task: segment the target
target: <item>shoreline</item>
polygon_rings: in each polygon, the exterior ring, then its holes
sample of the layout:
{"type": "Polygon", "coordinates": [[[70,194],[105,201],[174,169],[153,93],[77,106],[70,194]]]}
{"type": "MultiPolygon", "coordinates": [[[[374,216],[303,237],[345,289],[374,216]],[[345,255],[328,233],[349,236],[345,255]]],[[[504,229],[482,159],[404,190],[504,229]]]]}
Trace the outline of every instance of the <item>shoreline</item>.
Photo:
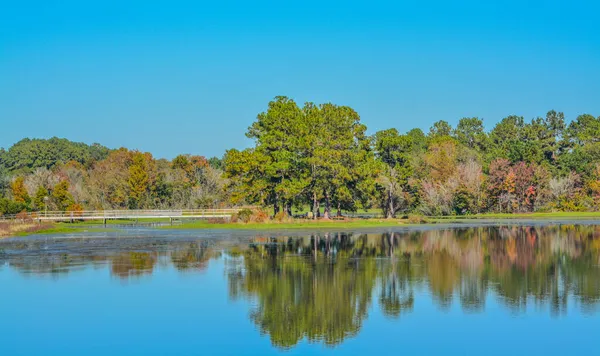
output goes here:
{"type": "Polygon", "coordinates": [[[454,216],[422,218],[421,223],[412,221],[408,219],[360,219],[338,220],[297,220],[285,222],[277,222],[271,221],[260,223],[217,223],[198,220],[180,223],[175,225],[155,225],[159,222],[137,224],[133,221],[114,220],[105,226],[86,223],[58,223],[33,231],[21,231],[16,233],[0,236],[0,239],[38,235],[53,235],[64,234],[117,232],[133,229],[159,232],[193,230],[275,231],[328,230],[366,230],[416,230],[434,228],[461,228],[496,225],[582,224],[600,224],[600,212],[585,212],[581,213],[542,213],[520,214],[488,214],[465,216],[454,216]]]}

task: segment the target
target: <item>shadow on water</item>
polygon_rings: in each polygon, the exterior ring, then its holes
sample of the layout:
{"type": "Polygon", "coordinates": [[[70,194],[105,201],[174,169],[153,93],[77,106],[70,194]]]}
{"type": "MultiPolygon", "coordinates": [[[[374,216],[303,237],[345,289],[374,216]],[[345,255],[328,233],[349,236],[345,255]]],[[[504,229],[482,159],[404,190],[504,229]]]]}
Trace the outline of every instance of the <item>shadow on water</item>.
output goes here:
{"type": "Polygon", "coordinates": [[[383,233],[324,233],[302,236],[263,236],[248,232],[247,236],[228,239],[205,237],[184,237],[62,238],[3,241],[0,245],[0,263],[23,273],[49,275],[57,278],[68,273],[74,273],[88,266],[108,266],[113,277],[124,280],[151,276],[159,264],[183,272],[200,272],[210,267],[210,260],[223,260],[229,296],[232,300],[249,299],[253,301],[249,317],[259,330],[270,338],[273,345],[282,348],[291,348],[304,339],[333,346],[358,333],[367,317],[370,308],[373,304],[388,318],[397,319],[413,311],[416,298],[429,298],[442,312],[458,304],[464,313],[484,313],[488,298],[495,298],[513,313],[527,313],[527,306],[547,307],[552,316],[564,315],[574,306],[586,313],[595,313],[600,299],[600,226],[586,225],[557,225],[553,226],[492,226],[383,233]]]}

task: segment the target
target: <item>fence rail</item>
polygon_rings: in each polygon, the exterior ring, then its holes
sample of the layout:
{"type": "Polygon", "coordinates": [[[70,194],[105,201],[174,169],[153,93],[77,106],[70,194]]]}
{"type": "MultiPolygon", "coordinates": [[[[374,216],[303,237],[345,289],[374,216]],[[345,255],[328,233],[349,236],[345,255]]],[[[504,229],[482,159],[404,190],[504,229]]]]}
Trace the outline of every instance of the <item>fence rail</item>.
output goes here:
{"type": "Polygon", "coordinates": [[[32,212],[0,216],[0,221],[30,220],[47,221],[91,220],[124,219],[138,219],[161,218],[177,219],[178,218],[229,218],[243,208],[232,208],[230,209],[201,209],[179,210],[111,210],[89,211],[78,211],[66,212],[60,211],[32,212]]]}

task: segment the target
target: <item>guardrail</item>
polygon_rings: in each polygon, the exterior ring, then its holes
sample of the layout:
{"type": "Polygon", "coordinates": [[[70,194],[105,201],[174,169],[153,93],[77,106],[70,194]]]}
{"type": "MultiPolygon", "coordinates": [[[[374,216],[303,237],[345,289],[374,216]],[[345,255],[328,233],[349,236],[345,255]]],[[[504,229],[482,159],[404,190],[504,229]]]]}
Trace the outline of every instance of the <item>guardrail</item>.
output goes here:
{"type": "Polygon", "coordinates": [[[127,219],[164,218],[229,218],[243,208],[232,208],[230,209],[200,209],[178,210],[116,210],[82,211],[72,211],[68,212],[58,211],[36,212],[20,213],[20,214],[0,216],[0,221],[30,220],[47,221],[89,220],[127,219]]]}

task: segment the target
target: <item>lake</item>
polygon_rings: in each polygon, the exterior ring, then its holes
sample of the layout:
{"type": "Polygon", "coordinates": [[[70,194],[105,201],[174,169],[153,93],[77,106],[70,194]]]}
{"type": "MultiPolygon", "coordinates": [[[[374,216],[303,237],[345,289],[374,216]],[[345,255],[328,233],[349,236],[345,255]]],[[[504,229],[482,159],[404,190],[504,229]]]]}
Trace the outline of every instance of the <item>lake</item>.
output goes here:
{"type": "Polygon", "coordinates": [[[111,233],[85,233],[62,236],[34,236],[0,240],[0,355],[10,355],[350,355],[447,354],[465,355],[596,354],[600,298],[600,226],[590,222],[581,224],[536,224],[451,226],[345,232],[307,231],[182,231],[132,229],[111,233]]]}

